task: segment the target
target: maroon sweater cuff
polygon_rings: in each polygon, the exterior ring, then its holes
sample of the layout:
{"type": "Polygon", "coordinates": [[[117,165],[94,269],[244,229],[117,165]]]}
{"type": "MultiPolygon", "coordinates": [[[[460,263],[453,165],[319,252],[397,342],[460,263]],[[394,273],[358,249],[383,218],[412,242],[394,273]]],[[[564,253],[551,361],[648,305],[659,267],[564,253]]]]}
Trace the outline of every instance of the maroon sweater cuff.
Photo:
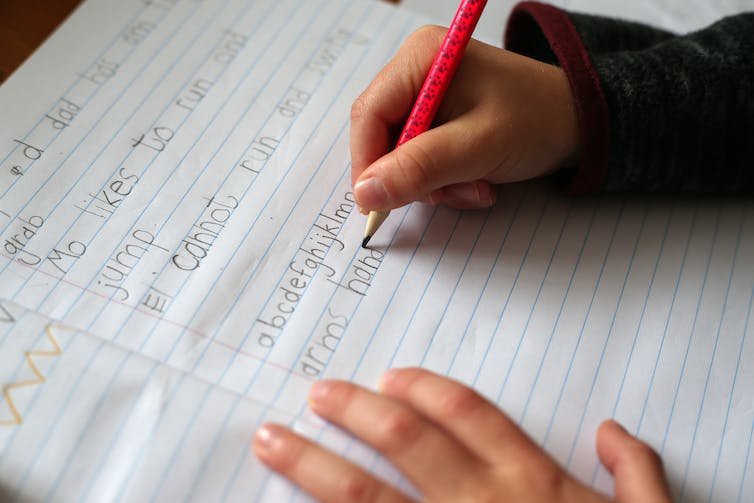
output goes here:
{"type": "Polygon", "coordinates": [[[533,1],[525,1],[517,5],[513,10],[508,21],[505,38],[505,47],[514,52],[529,54],[543,36],[568,79],[574,99],[578,117],[580,142],[581,146],[579,168],[568,185],[568,191],[572,193],[584,193],[597,191],[603,186],[606,176],[609,135],[609,117],[606,99],[601,86],[599,77],[581,39],[567,13],[553,6],[533,1]]]}

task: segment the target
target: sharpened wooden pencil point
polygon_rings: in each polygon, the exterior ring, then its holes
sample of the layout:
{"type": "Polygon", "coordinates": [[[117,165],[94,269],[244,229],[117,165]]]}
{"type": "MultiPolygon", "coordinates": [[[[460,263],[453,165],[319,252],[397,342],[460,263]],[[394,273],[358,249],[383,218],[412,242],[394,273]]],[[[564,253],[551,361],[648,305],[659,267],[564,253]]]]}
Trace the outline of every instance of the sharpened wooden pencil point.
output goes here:
{"type": "Polygon", "coordinates": [[[366,247],[366,245],[369,241],[374,235],[390,213],[389,211],[370,211],[368,216],[367,223],[364,234],[364,239],[362,242],[362,247],[366,247]]]}

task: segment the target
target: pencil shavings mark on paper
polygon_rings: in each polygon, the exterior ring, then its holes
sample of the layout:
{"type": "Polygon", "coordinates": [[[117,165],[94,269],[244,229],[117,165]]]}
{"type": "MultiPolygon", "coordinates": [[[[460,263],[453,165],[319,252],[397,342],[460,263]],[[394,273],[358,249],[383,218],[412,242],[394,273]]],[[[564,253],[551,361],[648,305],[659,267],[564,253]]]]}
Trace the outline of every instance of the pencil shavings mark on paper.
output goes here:
{"type": "Polygon", "coordinates": [[[72,331],[74,330],[63,325],[55,324],[48,324],[45,328],[44,332],[53,349],[33,349],[25,352],[24,355],[28,368],[32,371],[34,378],[14,382],[3,386],[2,394],[4,401],[12,415],[12,419],[0,419],[0,426],[17,426],[23,424],[23,417],[15,403],[11,395],[11,391],[19,388],[39,386],[45,383],[46,378],[37,365],[38,358],[53,358],[62,355],[62,349],[58,341],[54,335],[52,330],[63,330],[72,331]]]}

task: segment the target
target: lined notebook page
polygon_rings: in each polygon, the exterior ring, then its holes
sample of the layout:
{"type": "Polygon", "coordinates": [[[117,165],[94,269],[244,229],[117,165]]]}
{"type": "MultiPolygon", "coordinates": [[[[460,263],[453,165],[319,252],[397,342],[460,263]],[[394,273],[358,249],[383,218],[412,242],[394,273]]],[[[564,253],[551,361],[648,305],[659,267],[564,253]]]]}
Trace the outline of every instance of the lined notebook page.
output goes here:
{"type": "Polygon", "coordinates": [[[366,250],[359,248],[364,221],[354,206],[349,177],[348,122],[350,103],[422,20],[375,1],[159,0],[147,2],[88,1],[0,91],[0,142],[0,362],[0,496],[28,501],[305,500],[304,496],[262,467],[248,450],[256,426],[270,420],[286,422],[405,489],[413,491],[383,459],[307,412],[305,396],[311,383],[323,377],[348,378],[371,386],[389,366],[421,365],[467,382],[495,401],[576,476],[609,493],[612,483],[594,455],[594,431],[603,418],[615,417],[663,453],[676,497],[684,501],[747,501],[754,496],[750,453],[754,415],[750,390],[754,380],[751,308],[754,285],[754,213],[748,200],[692,201],[605,196],[572,200],[537,183],[503,187],[495,209],[466,213],[416,204],[394,212],[366,250]]]}

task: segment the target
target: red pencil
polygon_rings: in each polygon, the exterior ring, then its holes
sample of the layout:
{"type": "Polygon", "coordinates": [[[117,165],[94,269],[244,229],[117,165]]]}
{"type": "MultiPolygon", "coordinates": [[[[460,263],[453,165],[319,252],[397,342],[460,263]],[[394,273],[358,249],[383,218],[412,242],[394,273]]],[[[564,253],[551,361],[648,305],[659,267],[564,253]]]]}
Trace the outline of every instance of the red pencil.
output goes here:
{"type": "MultiPolygon", "coordinates": [[[[446,35],[435,57],[399,138],[396,144],[396,148],[418,135],[428,130],[438,110],[447,89],[461,61],[466,48],[479,19],[488,0],[462,0],[446,35]]],[[[362,247],[366,247],[368,242],[389,214],[389,211],[371,211],[368,218],[362,247]]]]}

